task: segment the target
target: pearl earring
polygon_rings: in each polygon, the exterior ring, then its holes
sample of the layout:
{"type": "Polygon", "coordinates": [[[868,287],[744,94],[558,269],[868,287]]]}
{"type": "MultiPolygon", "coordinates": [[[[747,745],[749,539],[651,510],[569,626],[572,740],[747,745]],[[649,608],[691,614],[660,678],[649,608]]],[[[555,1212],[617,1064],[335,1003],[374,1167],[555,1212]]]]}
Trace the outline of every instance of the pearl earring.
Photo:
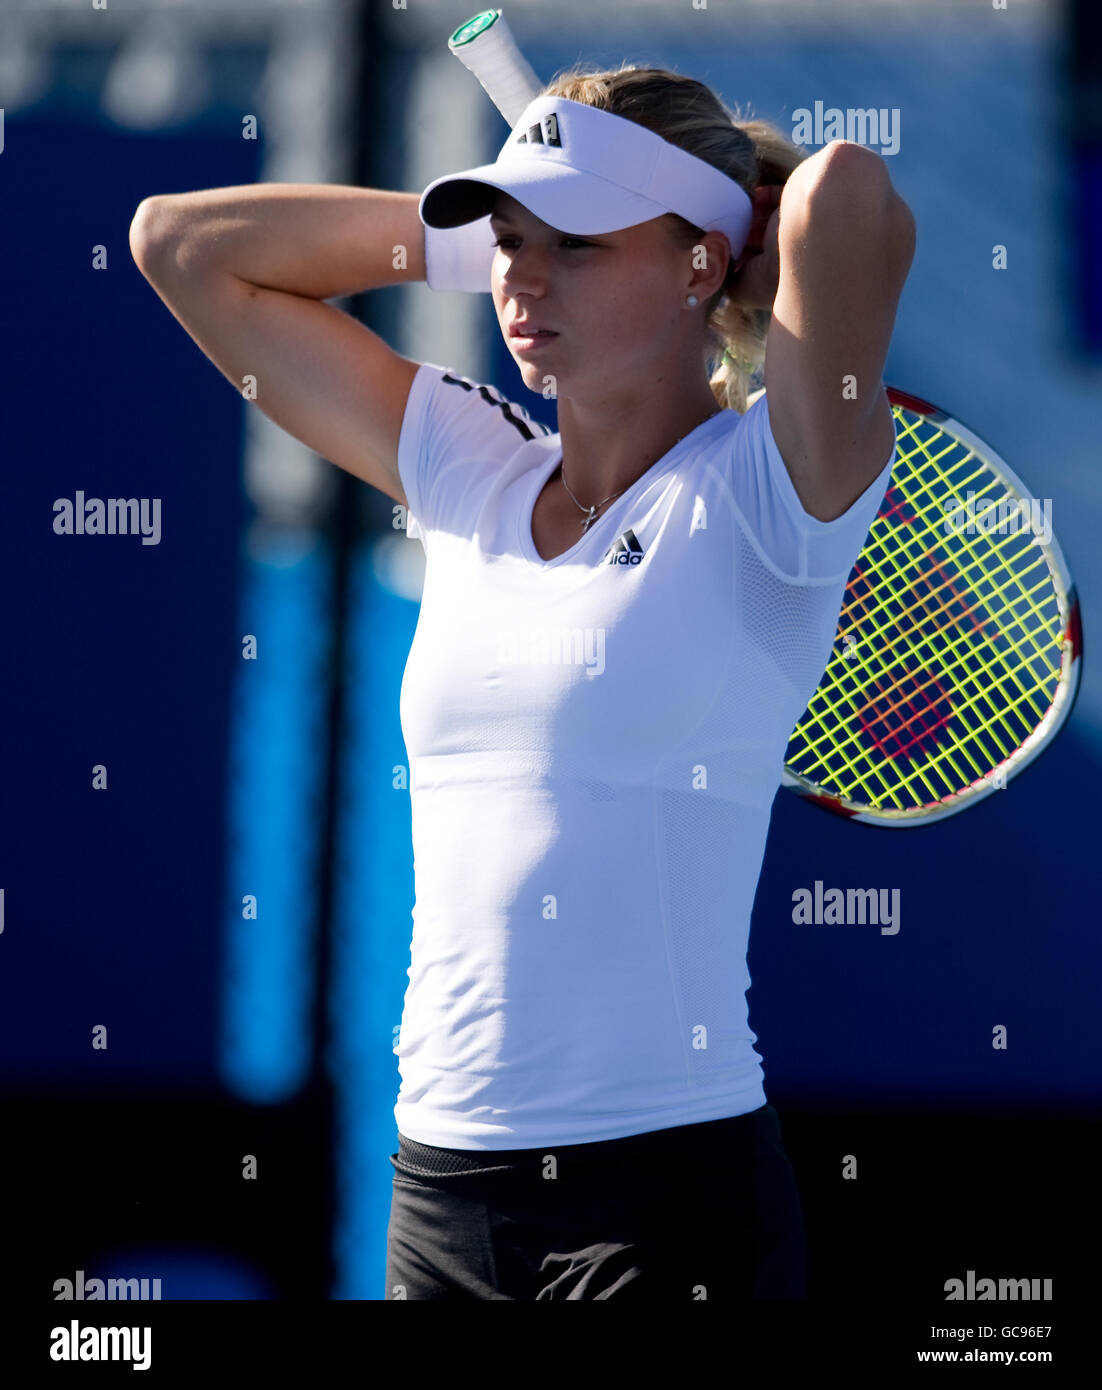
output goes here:
{"type": "Polygon", "coordinates": [[[687,303],[688,307],[692,308],[697,306],[699,302],[697,297],[694,295],[689,295],[687,298],[687,303]]]}

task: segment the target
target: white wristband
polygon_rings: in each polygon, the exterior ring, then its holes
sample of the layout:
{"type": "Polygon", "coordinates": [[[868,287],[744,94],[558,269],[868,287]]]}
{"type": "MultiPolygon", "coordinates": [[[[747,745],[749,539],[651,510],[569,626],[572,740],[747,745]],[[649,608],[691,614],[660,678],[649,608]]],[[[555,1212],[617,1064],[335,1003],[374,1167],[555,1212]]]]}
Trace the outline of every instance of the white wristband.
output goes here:
{"type": "Polygon", "coordinates": [[[488,215],[482,219],[451,228],[441,228],[425,225],[425,241],[426,281],[432,290],[478,292],[490,293],[491,288],[491,269],[495,251],[493,234],[488,215]]]}

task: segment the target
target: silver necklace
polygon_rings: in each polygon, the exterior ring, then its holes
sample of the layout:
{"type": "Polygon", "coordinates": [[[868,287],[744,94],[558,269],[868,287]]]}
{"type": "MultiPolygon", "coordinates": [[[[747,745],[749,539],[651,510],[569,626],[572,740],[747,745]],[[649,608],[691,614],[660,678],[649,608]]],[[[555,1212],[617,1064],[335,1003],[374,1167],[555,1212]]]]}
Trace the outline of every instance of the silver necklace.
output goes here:
{"type": "MultiPolygon", "coordinates": [[[[564,470],[560,462],[560,476],[566,491],[580,511],[585,514],[581,523],[583,534],[587,532],[588,528],[597,518],[597,513],[606,503],[622,493],[625,489],[620,490],[610,495],[597,504],[586,507],[581,504],[570,489],[566,481],[564,470]]],[[[669,452],[692,430],[690,430],[676,441],[669,452]]],[[[705,419],[713,418],[715,414],[720,413],[720,407],[705,419]]],[[[694,426],[693,429],[700,427],[694,426]]]]}
{"type": "Polygon", "coordinates": [[[588,528],[596,518],[598,511],[606,502],[619,495],[624,489],[607,497],[603,501],[588,508],[579,503],[566,482],[564,472],[560,463],[560,474],[563,484],[569,495],[579,509],[586,514],[581,524],[583,533],[587,532],[588,528]]]}

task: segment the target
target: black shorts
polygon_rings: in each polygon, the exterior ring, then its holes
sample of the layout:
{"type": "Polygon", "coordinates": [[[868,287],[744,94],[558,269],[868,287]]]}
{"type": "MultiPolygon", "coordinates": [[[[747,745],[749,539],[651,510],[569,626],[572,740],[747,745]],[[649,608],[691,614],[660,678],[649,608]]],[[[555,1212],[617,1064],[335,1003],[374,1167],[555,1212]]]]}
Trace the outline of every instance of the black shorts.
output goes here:
{"type": "Polygon", "coordinates": [[[416,1143],[399,1134],[387,1242],[386,1299],[598,1300],[619,1298],[678,1300],[725,1299],[802,1299],[806,1297],[806,1248],[800,1196],[773,1106],[767,1104],[748,1114],[600,1142],[506,1151],[457,1151],[416,1143]]]}

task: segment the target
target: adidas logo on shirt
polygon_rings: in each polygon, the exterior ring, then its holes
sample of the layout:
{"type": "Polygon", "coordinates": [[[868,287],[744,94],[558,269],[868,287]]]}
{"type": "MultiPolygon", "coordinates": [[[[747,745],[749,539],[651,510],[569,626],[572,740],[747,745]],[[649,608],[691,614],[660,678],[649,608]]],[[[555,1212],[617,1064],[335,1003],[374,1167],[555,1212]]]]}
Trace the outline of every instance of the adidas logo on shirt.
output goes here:
{"type": "Polygon", "coordinates": [[[645,552],[637,539],[633,530],[629,528],[616,541],[608,553],[607,563],[622,565],[637,565],[641,560],[645,552]]]}

